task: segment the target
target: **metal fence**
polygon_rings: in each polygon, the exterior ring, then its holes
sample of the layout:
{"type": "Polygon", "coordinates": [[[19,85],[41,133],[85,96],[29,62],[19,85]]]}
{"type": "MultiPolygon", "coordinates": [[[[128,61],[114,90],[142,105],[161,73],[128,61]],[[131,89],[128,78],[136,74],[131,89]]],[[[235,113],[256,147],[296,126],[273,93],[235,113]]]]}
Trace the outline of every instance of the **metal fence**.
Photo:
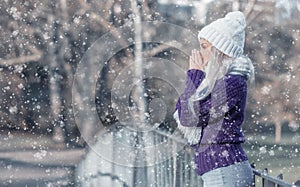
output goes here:
{"type": "Polygon", "coordinates": [[[254,168],[253,167],[254,180],[253,187],[259,186],[264,187],[293,187],[300,186],[300,181],[297,181],[294,185],[287,182],[283,180],[283,174],[279,174],[277,177],[272,176],[268,174],[268,170],[266,167],[264,170],[260,171],[254,168]],[[260,178],[259,182],[257,182],[256,178],[260,178]]]}
{"type": "MultiPolygon", "coordinates": [[[[163,142],[167,139],[169,143],[168,146],[169,149],[177,149],[172,151],[178,152],[174,156],[167,159],[154,165],[142,167],[131,167],[119,165],[99,157],[99,155],[93,151],[89,152],[84,160],[79,165],[76,172],[78,186],[86,187],[101,186],[126,187],[180,187],[184,186],[193,187],[201,187],[203,186],[201,178],[197,175],[193,167],[194,156],[193,151],[189,146],[185,146],[182,150],[176,150],[181,146],[185,144],[181,138],[177,136],[175,137],[160,131],[155,131],[153,134],[153,142],[163,142]]],[[[292,187],[296,186],[283,181],[282,175],[275,177],[269,176],[266,169],[262,171],[253,168],[254,179],[253,187],[292,187]]],[[[115,158],[115,149],[112,145],[110,150],[107,150],[101,146],[101,151],[112,151],[111,156],[115,158]]],[[[111,135],[109,141],[112,142],[116,141],[116,133],[110,133],[111,135]]],[[[155,155],[152,157],[157,158],[155,155]]]]}
{"type": "MultiPolygon", "coordinates": [[[[129,140],[124,135],[120,136],[119,132],[109,133],[106,140],[115,146],[108,146],[108,148],[104,148],[100,145],[95,144],[92,151],[88,152],[85,158],[79,165],[76,172],[76,178],[78,186],[87,187],[97,186],[130,187],[172,187],[193,186],[202,187],[202,182],[200,178],[196,173],[193,167],[193,163],[194,157],[189,146],[184,146],[184,141],[179,137],[170,136],[170,134],[158,131],[154,131],[149,141],[153,141],[156,144],[168,141],[165,152],[161,150],[161,154],[165,154],[171,150],[174,154],[168,158],[162,159],[158,156],[159,152],[148,153],[152,158],[152,164],[136,167],[117,164],[111,161],[116,157],[120,158],[118,154],[116,154],[118,145],[114,143],[119,137],[123,137],[122,141],[125,142],[129,140]],[[112,160],[108,160],[100,156],[105,152],[108,156],[111,151],[112,160]]],[[[128,156],[124,154],[120,156],[127,160],[128,156]]]]}

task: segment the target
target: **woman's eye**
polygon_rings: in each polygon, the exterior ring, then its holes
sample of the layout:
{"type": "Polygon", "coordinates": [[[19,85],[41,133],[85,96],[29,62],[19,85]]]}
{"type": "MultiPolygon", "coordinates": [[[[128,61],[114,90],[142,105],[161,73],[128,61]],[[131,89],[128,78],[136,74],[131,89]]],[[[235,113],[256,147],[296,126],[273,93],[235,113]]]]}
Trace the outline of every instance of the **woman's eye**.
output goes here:
{"type": "Polygon", "coordinates": [[[203,43],[205,44],[200,44],[200,47],[203,49],[205,49],[209,47],[209,44],[203,43]]]}

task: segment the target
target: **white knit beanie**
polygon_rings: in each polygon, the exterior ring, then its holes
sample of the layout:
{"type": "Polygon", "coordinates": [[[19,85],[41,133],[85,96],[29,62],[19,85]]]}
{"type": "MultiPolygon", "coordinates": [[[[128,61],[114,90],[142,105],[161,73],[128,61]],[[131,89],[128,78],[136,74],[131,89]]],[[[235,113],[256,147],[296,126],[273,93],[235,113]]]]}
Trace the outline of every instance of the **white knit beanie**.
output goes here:
{"type": "Polygon", "coordinates": [[[239,11],[234,11],[236,12],[231,12],[227,14],[224,18],[219,19],[202,28],[198,35],[198,39],[202,38],[207,40],[209,42],[215,47],[222,52],[230,57],[236,58],[242,55],[245,41],[245,34],[246,22],[245,17],[243,13],[239,11]]]}

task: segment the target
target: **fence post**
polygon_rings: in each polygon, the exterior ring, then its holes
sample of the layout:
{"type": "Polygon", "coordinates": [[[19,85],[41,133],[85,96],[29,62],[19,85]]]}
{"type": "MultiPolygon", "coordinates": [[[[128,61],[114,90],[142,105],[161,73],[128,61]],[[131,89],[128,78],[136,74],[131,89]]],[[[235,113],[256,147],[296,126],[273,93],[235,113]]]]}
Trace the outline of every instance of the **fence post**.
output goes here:
{"type": "MultiPolygon", "coordinates": [[[[278,175],[277,178],[283,180],[283,174],[282,173],[278,175]]],[[[279,185],[277,186],[279,187],[283,187],[285,186],[279,185]]]]}
{"type": "Polygon", "coordinates": [[[300,180],[299,180],[295,182],[296,187],[297,186],[300,186],[300,180]]]}
{"type": "MultiPolygon", "coordinates": [[[[276,185],[276,183],[263,177],[262,178],[262,186],[265,187],[275,187],[276,185]]],[[[263,172],[263,174],[268,175],[268,170],[266,167],[263,172]]]]}
{"type": "MultiPolygon", "coordinates": [[[[264,178],[262,176],[262,187],[268,187],[268,181],[264,178]]],[[[268,169],[266,168],[264,169],[262,174],[268,174],[268,169]]]]}
{"type": "MultiPolygon", "coordinates": [[[[256,176],[254,172],[253,172],[252,176],[253,174],[253,178],[252,187],[255,187],[256,185],[256,177],[254,176],[256,176]]],[[[255,168],[255,164],[253,163],[252,162],[251,166],[254,170],[255,168]]]]}

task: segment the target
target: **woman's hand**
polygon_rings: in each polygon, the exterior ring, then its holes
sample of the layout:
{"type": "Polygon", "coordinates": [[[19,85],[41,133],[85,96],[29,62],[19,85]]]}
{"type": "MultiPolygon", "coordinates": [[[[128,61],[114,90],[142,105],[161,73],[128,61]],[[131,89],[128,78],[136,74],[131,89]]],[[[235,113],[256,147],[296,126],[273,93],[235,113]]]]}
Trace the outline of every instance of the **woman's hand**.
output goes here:
{"type": "Polygon", "coordinates": [[[204,71],[206,66],[208,62],[204,62],[203,58],[200,52],[201,51],[199,51],[195,49],[194,50],[193,48],[192,53],[189,59],[189,69],[196,69],[204,71]]]}

